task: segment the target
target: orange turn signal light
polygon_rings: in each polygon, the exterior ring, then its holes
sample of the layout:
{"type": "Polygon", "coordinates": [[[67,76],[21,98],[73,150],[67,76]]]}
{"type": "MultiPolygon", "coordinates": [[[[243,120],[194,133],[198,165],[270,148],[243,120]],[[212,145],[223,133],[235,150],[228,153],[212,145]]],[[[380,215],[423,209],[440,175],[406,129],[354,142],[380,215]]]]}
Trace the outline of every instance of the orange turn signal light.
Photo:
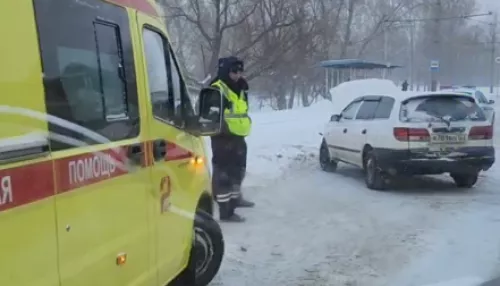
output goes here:
{"type": "Polygon", "coordinates": [[[127,254],[125,253],[121,253],[117,255],[116,262],[117,265],[120,266],[125,264],[127,260],[127,254]]]}
{"type": "Polygon", "coordinates": [[[205,158],[201,157],[195,156],[197,157],[191,158],[190,163],[193,165],[203,165],[204,163],[204,159],[205,158]]]}

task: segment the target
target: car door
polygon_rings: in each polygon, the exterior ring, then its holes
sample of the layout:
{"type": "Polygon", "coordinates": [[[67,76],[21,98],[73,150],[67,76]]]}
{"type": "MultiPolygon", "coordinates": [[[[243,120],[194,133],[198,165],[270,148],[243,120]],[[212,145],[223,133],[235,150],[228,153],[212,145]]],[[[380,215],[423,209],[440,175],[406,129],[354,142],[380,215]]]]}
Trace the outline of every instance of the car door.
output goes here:
{"type": "Polygon", "coordinates": [[[328,147],[331,159],[332,158],[338,158],[339,154],[337,153],[338,149],[334,147],[338,145],[339,144],[336,144],[340,135],[340,127],[339,123],[340,117],[337,115],[332,115],[329,121],[326,123],[325,128],[324,138],[328,147]]]}
{"type": "Polygon", "coordinates": [[[390,120],[392,112],[398,112],[397,108],[394,108],[395,103],[395,99],[390,96],[382,96],[375,112],[373,120],[371,120],[367,130],[366,137],[366,142],[375,148],[378,147],[386,147],[393,143],[394,138],[393,129],[393,125],[390,120]]]}
{"type": "Polygon", "coordinates": [[[145,118],[149,123],[148,131],[153,153],[153,162],[150,173],[154,197],[157,199],[157,208],[153,210],[157,221],[157,257],[159,278],[160,282],[167,282],[185,266],[186,252],[191,244],[193,217],[192,211],[196,202],[194,191],[190,184],[193,173],[193,159],[192,144],[193,136],[184,131],[184,117],[193,111],[180,71],[168,40],[166,31],[161,22],[142,14],[137,14],[138,32],[145,61],[144,71],[147,82],[143,88],[148,97],[148,113],[145,118]]]}
{"type": "Polygon", "coordinates": [[[476,100],[476,102],[481,108],[484,112],[488,120],[492,120],[494,112],[494,107],[493,105],[489,103],[489,101],[486,97],[481,91],[477,90],[474,92],[474,96],[476,100]]]}
{"type": "Polygon", "coordinates": [[[336,149],[336,153],[339,159],[343,161],[350,162],[351,153],[355,151],[350,145],[351,140],[350,138],[353,133],[352,127],[353,127],[355,116],[361,104],[361,100],[357,99],[349,104],[341,113],[340,119],[338,123],[338,136],[332,141],[331,148],[336,149]]]}
{"type": "Polygon", "coordinates": [[[50,147],[54,165],[54,177],[57,196],[55,202],[57,229],[58,261],[61,286],[92,285],[153,285],[157,280],[149,259],[149,247],[150,243],[147,196],[149,173],[145,167],[144,142],[146,133],[145,122],[139,111],[134,58],[130,33],[130,24],[126,9],[98,0],[46,0],[34,1],[35,7],[43,69],[45,94],[51,139],[50,147]]]}
{"type": "Polygon", "coordinates": [[[370,127],[372,126],[374,122],[373,120],[378,106],[380,101],[380,96],[365,96],[356,114],[355,119],[352,123],[349,130],[350,134],[347,139],[350,141],[349,144],[350,148],[352,148],[352,152],[349,152],[349,162],[358,166],[362,167],[362,151],[367,141],[367,136],[368,132],[372,131],[370,127]]]}

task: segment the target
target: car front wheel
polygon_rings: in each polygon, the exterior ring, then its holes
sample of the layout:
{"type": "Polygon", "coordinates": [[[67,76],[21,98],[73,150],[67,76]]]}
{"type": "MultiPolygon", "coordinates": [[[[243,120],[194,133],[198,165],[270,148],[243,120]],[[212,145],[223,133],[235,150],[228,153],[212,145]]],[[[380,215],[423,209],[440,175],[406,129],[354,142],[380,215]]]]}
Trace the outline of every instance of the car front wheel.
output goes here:
{"type": "Polygon", "coordinates": [[[323,138],[323,140],[320,147],[319,158],[320,165],[322,170],[326,172],[335,172],[337,168],[338,164],[337,162],[331,159],[326,141],[323,138]]]}
{"type": "Polygon", "coordinates": [[[219,271],[224,255],[224,241],[222,231],[219,225],[211,215],[201,210],[197,210],[194,226],[194,236],[188,269],[191,269],[195,274],[195,286],[205,286],[210,283],[219,271]]]}

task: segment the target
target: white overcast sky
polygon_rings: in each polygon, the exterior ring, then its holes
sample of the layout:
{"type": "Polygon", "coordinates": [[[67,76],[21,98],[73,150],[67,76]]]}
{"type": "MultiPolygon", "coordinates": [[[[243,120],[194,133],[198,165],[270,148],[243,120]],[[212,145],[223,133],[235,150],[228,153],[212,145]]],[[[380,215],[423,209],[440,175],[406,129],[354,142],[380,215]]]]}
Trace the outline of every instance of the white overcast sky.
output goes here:
{"type": "Polygon", "coordinates": [[[500,14],[500,0],[476,0],[479,5],[481,6],[481,10],[490,11],[495,12],[500,14]]]}

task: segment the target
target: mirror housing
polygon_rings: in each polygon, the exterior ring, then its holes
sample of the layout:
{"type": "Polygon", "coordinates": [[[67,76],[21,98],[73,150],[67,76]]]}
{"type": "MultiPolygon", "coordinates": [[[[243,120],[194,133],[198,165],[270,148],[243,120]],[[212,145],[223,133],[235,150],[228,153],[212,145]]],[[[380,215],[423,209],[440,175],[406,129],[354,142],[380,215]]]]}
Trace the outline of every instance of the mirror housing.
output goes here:
{"type": "Polygon", "coordinates": [[[487,102],[490,104],[494,104],[495,102],[495,100],[491,99],[487,102]]]}
{"type": "Polygon", "coordinates": [[[341,119],[341,115],[337,114],[335,114],[331,116],[330,121],[333,122],[337,122],[341,119]]]}
{"type": "Polygon", "coordinates": [[[221,132],[223,120],[223,95],[217,88],[207,87],[200,91],[196,108],[196,115],[192,119],[188,125],[188,131],[197,136],[213,136],[218,134],[221,132]]]}

